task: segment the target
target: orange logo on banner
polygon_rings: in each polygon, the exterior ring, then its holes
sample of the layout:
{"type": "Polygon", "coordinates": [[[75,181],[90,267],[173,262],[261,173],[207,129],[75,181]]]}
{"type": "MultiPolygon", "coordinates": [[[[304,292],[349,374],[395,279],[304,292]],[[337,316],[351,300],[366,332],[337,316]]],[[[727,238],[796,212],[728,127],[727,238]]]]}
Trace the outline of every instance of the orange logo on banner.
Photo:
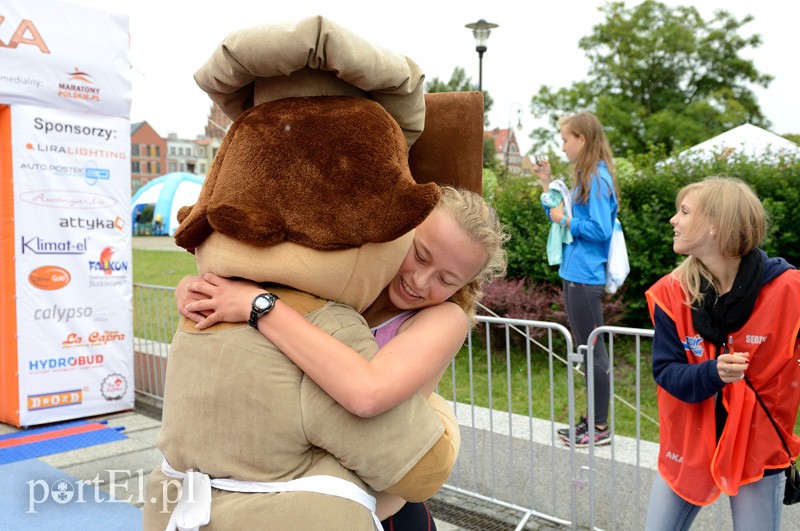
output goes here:
{"type": "Polygon", "coordinates": [[[100,88],[89,86],[94,84],[89,73],[75,68],[73,73],[69,74],[68,80],[74,82],[81,82],[79,83],[58,83],[58,96],[64,98],[80,99],[99,102],[100,100],[100,88]]]}
{"type": "Polygon", "coordinates": [[[57,266],[48,265],[40,267],[30,273],[28,279],[30,284],[38,289],[47,290],[55,290],[60,289],[70,283],[71,275],[67,270],[57,266]]]}
{"type": "MultiPolygon", "coordinates": [[[[33,45],[39,48],[42,53],[50,54],[51,53],[37,29],[32,21],[23,19],[7,44],[0,41],[0,47],[9,48],[16,48],[21,44],[33,45]]],[[[4,23],[6,17],[0,16],[0,26],[4,23]]]]}
{"type": "Polygon", "coordinates": [[[70,390],[72,391],[58,392],[54,393],[29,396],[27,397],[28,411],[36,410],[82,403],[82,390],[70,390]]]}

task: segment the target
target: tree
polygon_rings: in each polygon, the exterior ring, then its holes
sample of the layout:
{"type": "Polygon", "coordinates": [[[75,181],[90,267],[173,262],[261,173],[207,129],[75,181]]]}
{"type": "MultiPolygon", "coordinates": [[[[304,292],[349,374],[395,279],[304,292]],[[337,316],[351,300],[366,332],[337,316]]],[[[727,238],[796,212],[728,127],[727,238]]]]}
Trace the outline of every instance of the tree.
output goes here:
{"type": "MultiPolygon", "coordinates": [[[[710,21],[705,21],[694,7],[670,7],[654,0],[647,0],[627,10],[623,2],[611,2],[600,8],[607,19],[594,27],[592,33],[579,41],[579,47],[585,51],[590,62],[589,80],[574,83],[570,88],[553,89],[543,86],[532,99],[533,115],[548,116],[555,127],[559,116],[583,110],[593,111],[604,125],[612,146],[618,155],[647,152],[654,144],[668,153],[690,146],[744,123],[770,127],[749,86],[768,86],[774,77],[758,73],[752,61],[740,57],[741,50],[761,46],[761,35],[742,37],[737,33],[754,18],[747,16],[738,21],[725,10],[717,10],[710,21]]],[[[543,127],[531,134],[539,148],[552,136],[552,132],[543,127]]]]}
{"type": "Polygon", "coordinates": [[[492,172],[495,176],[500,175],[506,176],[504,174],[507,170],[496,157],[496,143],[494,138],[484,135],[483,142],[483,168],[492,172]]]}
{"type": "MultiPolygon", "coordinates": [[[[472,82],[471,78],[467,77],[465,70],[461,67],[456,67],[451,75],[450,80],[446,83],[435,77],[427,83],[425,88],[427,93],[453,92],[472,91],[478,91],[478,86],[472,82]]],[[[488,92],[483,90],[484,100],[484,123],[487,127],[488,123],[487,113],[492,109],[493,101],[488,92]]]]}
{"type": "Polygon", "coordinates": [[[800,145],[800,134],[787,134],[782,136],[787,139],[792,141],[799,145],[800,145]]]}

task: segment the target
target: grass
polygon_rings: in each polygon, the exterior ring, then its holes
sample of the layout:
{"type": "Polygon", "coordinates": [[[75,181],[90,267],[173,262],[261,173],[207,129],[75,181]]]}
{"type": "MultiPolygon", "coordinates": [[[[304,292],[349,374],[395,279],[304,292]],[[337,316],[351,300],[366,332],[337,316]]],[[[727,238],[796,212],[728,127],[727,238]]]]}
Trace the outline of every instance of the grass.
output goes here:
{"type": "Polygon", "coordinates": [[[133,249],[133,283],[170,287],[174,288],[183,277],[189,274],[198,274],[194,256],[187,252],[181,252],[161,250],[149,250],[133,249]]]}
{"type": "Polygon", "coordinates": [[[168,289],[134,289],[134,332],[136,337],[163,343],[171,342],[180,317],[174,299],[174,288],[184,276],[198,273],[194,257],[191,253],[162,250],[149,250],[133,249],[133,283],[155,286],[162,286],[168,289]],[[148,311],[137,311],[143,307],[148,311]]]}
{"type": "MultiPolygon", "coordinates": [[[[472,382],[469,377],[470,362],[467,347],[461,351],[443,377],[438,390],[445,397],[453,399],[453,366],[455,366],[456,400],[489,408],[489,396],[493,407],[526,416],[548,419],[552,417],[559,422],[568,423],[568,377],[566,365],[558,358],[549,359],[545,350],[532,345],[530,360],[522,347],[511,348],[507,353],[505,347],[492,350],[491,358],[487,357],[486,348],[473,341],[472,382]],[[553,376],[550,380],[551,362],[553,376]],[[528,388],[528,378],[532,383],[528,388]],[[488,376],[491,371],[491,383],[488,376]]],[[[636,438],[636,387],[635,346],[632,338],[615,338],[614,415],[615,433],[636,438]]],[[[640,362],[640,439],[658,441],[656,386],[649,372],[650,362],[649,352],[643,353],[640,362]]],[[[583,374],[574,372],[576,413],[586,411],[586,391],[583,374]]],[[[648,347],[642,344],[642,351],[648,347]]]]}

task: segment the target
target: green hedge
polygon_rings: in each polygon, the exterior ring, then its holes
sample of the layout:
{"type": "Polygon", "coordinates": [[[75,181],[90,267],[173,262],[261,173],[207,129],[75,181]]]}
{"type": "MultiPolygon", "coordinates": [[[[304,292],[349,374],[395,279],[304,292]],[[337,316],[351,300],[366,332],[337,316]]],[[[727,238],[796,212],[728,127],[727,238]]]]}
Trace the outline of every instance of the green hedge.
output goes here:
{"type": "MultiPolygon", "coordinates": [[[[624,228],[632,272],[622,289],[612,297],[622,297],[625,314],[623,325],[635,327],[651,327],[643,293],[659,278],[670,271],[681,260],[672,251],[672,230],[668,220],[675,214],[675,197],[681,186],[713,175],[736,176],[750,184],[762,200],[771,220],[771,228],[763,249],[772,256],[781,256],[791,263],[800,266],[800,163],[797,158],[783,158],[776,162],[765,159],[753,161],[735,155],[727,159],[704,162],[659,163],[657,152],[617,161],[621,196],[620,220],[624,228]]],[[[507,278],[560,285],[556,267],[546,264],[546,243],[549,224],[538,199],[542,191],[537,179],[513,179],[498,183],[490,198],[512,237],[508,245],[509,266],[507,278]]]]}

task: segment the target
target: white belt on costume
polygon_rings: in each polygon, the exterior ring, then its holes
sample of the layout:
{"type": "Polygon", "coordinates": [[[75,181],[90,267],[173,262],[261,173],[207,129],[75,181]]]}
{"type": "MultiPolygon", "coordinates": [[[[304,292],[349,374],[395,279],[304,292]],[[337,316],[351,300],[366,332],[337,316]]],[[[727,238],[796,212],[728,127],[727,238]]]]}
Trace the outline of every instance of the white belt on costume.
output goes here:
{"type": "Polygon", "coordinates": [[[260,482],[217,478],[212,480],[207,474],[191,470],[184,473],[174,470],[164,458],[162,462],[162,472],[169,477],[183,480],[179,501],[173,510],[166,531],[195,531],[210,522],[211,512],[211,488],[234,492],[257,493],[292,492],[312,492],[345,498],[359,503],[370,511],[377,531],[382,531],[382,526],[376,514],[376,499],[354,484],[346,480],[332,476],[323,475],[311,476],[283,482],[260,482]]]}

